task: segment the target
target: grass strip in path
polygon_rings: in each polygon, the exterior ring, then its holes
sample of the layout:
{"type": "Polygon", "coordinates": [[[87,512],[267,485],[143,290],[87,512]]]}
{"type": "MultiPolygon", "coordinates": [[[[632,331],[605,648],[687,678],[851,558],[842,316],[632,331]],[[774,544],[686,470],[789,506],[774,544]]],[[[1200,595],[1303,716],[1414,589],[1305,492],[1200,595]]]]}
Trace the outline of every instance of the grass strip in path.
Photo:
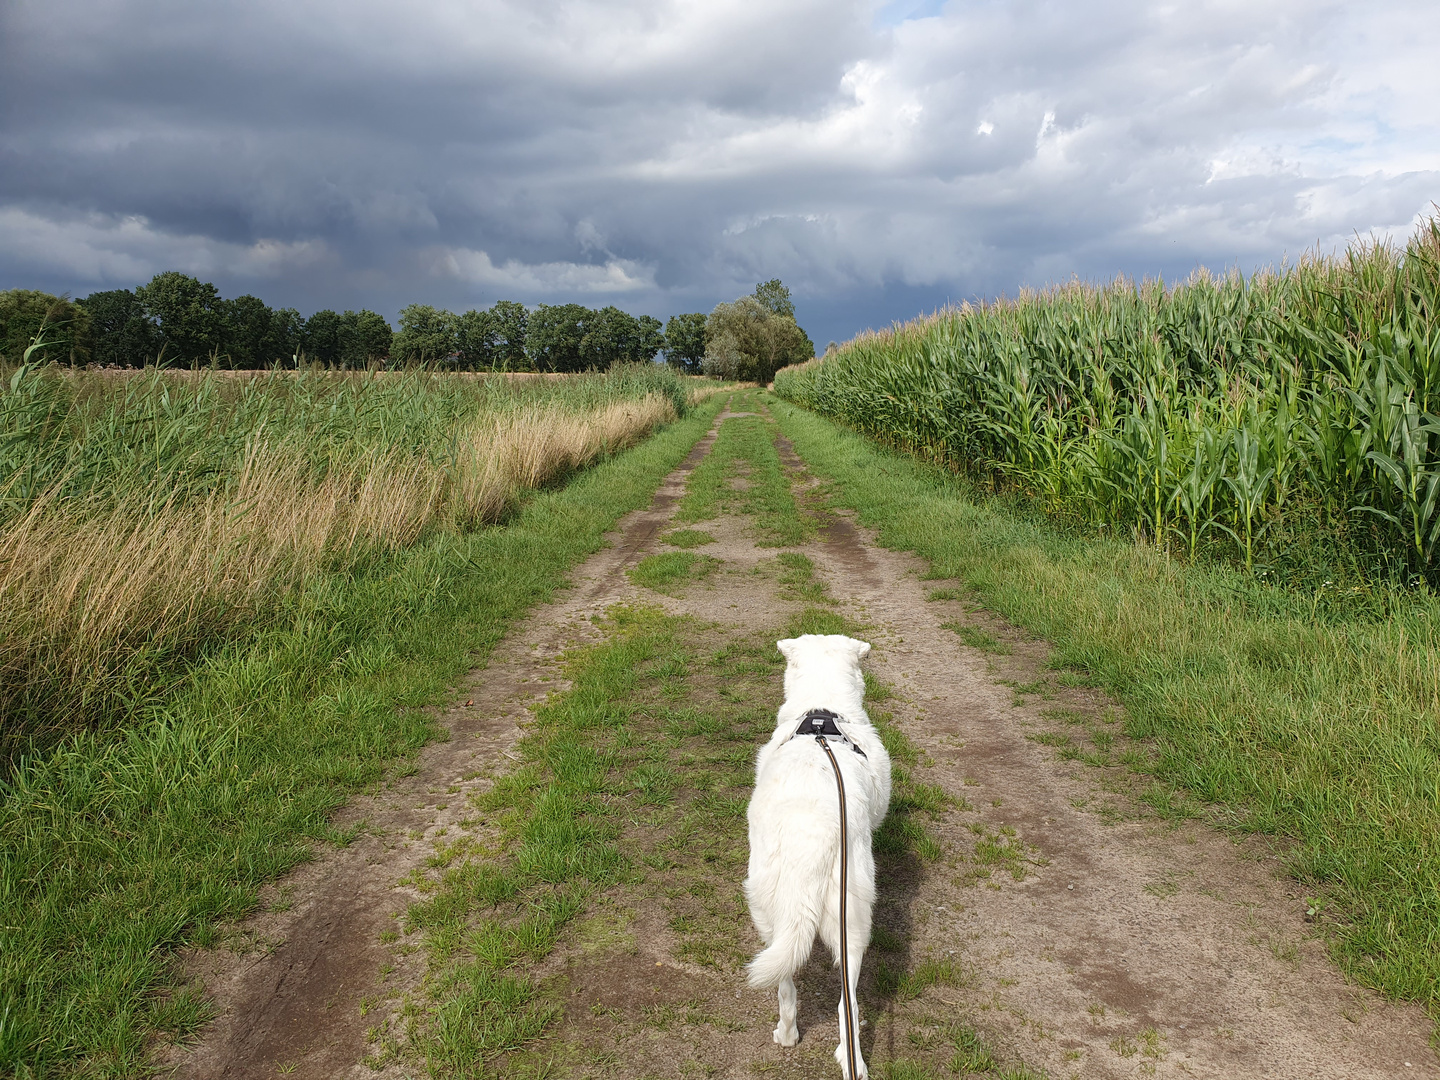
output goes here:
{"type": "Polygon", "coordinates": [[[720,565],[720,560],[704,555],[698,555],[690,551],[660,553],[646,556],[627,572],[629,576],[636,584],[675,596],[687,582],[709,578],[720,565]]]}
{"type": "Polygon", "coordinates": [[[178,945],[213,943],[219,925],[253,909],[258,886],[307,858],[314,840],[346,841],[328,826],[329,813],[438,733],[419,708],[443,699],[454,679],[485,658],[516,617],[548,597],[580,559],[597,549],[620,516],[647,503],[658,485],[707,429],[720,404],[713,400],[636,448],[528,501],[511,523],[461,536],[445,535],[370,564],[355,575],[314,576],[269,630],[197,665],[176,693],[134,728],[111,735],[80,734],[45,757],[30,760],[0,792],[0,1070],[20,1077],[146,1075],[145,1042],[154,1033],[179,1036],[204,1019],[205,1003],[191,992],[171,993],[170,951],[178,945]]]}
{"type": "MultiPolygon", "coordinates": [[[[760,546],[784,547],[801,544],[814,535],[814,524],[809,517],[800,514],[773,440],[774,424],[759,416],[742,416],[723,421],[714,449],[692,473],[687,492],[674,519],[680,524],[712,520],[725,510],[752,515],[760,546]]],[[[756,405],[753,391],[738,394],[730,407],[735,412],[745,411],[756,405]]]]}
{"type": "Polygon", "coordinates": [[[976,500],[958,477],[889,451],[789,403],[770,401],[773,414],[811,470],[837,485],[836,503],[857,510],[861,523],[878,530],[881,544],[926,558],[935,577],[961,579],[1002,616],[1056,644],[1052,665],[1081,667],[1125,703],[1129,736],[1153,740],[1151,797],[1165,811],[1180,799],[1218,825],[1284,837],[1290,872],[1332,902],[1326,909],[1332,949],[1350,977],[1400,999],[1419,1001],[1440,1018],[1440,607],[1426,596],[1385,622],[1318,618],[1309,599],[1260,585],[1241,572],[1177,565],[1149,547],[1071,535],[976,500]]]}

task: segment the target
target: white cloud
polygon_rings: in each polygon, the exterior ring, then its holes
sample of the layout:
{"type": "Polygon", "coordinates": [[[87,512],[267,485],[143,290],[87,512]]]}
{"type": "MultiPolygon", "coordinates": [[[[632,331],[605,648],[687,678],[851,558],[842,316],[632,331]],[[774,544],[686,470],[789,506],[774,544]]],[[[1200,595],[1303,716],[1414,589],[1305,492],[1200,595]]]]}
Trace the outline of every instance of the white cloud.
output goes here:
{"type": "Polygon", "coordinates": [[[486,252],[467,249],[450,249],[434,253],[433,272],[457,278],[467,283],[510,294],[551,296],[558,293],[583,295],[637,292],[654,286],[654,269],[626,260],[611,260],[601,265],[561,262],[529,264],[510,259],[497,266],[486,252]]]}
{"type": "Polygon", "coordinates": [[[176,269],[204,277],[223,271],[245,278],[268,279],[293,271],[312,269],[328,261],[329,254],[323,242],[305,240],[288,242],[263,237],[249,244],[224,243],[202,234],[176,235],[157,230],[145,218],[134,215],[115,219],[98,214],[61,218],[53,217],[12,206],[0,208],[0,251],[42,273],[68,276],[80,284],[92,285],[119,280],[137,284],[164,270],[176,269]]]}

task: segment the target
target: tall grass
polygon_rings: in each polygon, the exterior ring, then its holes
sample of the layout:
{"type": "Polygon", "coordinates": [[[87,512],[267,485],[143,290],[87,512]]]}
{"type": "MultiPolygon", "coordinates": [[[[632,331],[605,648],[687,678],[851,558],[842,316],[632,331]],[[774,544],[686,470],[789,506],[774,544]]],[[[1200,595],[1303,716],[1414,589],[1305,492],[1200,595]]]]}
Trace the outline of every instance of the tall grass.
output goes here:
{"type": "Polygon", "coordinates": [[[1341,257],[1307,257],[1292,267],[1252,276],[1197,274],[1178,287],[1121,280],[1100,287],[1076,283],[1003,301],[946,309],[931,317],[852,340],[831,356],[777,374],[776,393],[892,444],[965,471],[993,488],[1032,495],[1052,514],[1093,526],[1116,527],[1190,555],[1207,549],[1255,566],[1311,567],[1331,578],[1337,554],[1363,577],[1440,581],[1440,220],[1431,219],[1400,249],[1383,242],[1356,243],[1341,257]]]}
{"type": "Polygon", "coordinates": [[[23,366],[8,374],[0,400],[0,755],[61,732],[132,712],[185,656],[252,623],[316,570],[344,571],[438,531],[464,532],[499,521],[521,495],[632,444],[685,409],[687,397],[677,378],[662,371],[624,369],[611,375],[527,383],[415,374],[382,378],[282,375],[246,379],[168,377],[157,372],[124,380],[23,366]]]}
{"type": "Polygon", "coordinates": [[[203,997],[174,961],[174,948],[225,944],[227,923],[256,909],[258,887],[308,857],[315,841],[348,842],[363,826],[341,831],[331,825],[330,812],[439,733],[427,707],[447,699],[458,677],[480,665],[519,617],[552,594],[624,514],[649,504],[656,487],[709,428],[717,401],[555,488],[526,497],[499,526],[440,532],[346,572],[315,571],[264,621],[201,655],[129,724],[79,730],[46,751],[27,754],[0,783],[0,1077],[151,1077],[150,1049],[160,1040],[189,1037],[209,1013],[203,997]]]}

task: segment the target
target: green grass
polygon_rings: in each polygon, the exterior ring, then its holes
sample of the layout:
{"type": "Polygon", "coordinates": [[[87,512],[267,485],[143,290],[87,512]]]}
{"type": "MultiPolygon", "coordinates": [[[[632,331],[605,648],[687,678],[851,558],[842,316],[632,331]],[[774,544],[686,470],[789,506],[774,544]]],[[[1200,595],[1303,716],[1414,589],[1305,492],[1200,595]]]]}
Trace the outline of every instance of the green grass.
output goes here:
{"type": "MultiPolygon", "coordinates": [[[[814,522],[800,513],[774,444],[774,424],[758,416],[734,418],[724,421],[710,455],[693,471],[675,521],[692,523],[714,519],[724,510],[751,515],[759,546],[785,547],[803,543],[814,534],[814,522]]],[[[744,408],[743,403],[736,403],[734,409],[744,408]]]]}
{"type": "MultiPolygon", "coordinates": [[[[437,734],[421,707],[444,699],[452,682],[486,656],[517,616],[546,598],[624,513],[646,505],[659,482],[707,429],[719,404],[712,401],[642,445],[528,501],[509,524],[462,535],[443,535],[362,566],[355,575],[314,576],[259,636],[232,644],[197,663],[176,689],[125,730],[80,733],[46,754],[21,762],[0,796],[0,1070],[39,1078],[82,1071],[97,1076],[143,1076],[150,1033],[191,1029],[201,1012],[189,997],[166,999],[159,991],[175,983],[170,950],[187,943],[214,944],[220,924],[254,910],[257,887],[307,858],[315,841],[346,840],[328,825],[328,813],[437,734]]],[[[471,1008],[529,1029],[523,989],[508,977],[476,975],[460,988],[471,1008]]],[[[559,897],[528,933],[539,942],[568,910],[559,897]]]]}
{"type": "MultiPolygon", "coordinates": [[[[1007,1066],[1002,1065],[979,1031],[966,1024],[952,1021],[932,1029],[919,1040],[924,1045],[952,1050],[943,1070],[925,1062],[903,1057],[882,1063],[871,1073],[884,1080],[939,1080],[943,1077],[958,1076],[982,1076],[996,1080],[1048,1080],[1049,1075],[1045,1070],[1020,1062],[1007,1066]]],[[[912,1032],[912,1042],[917,1033],[912,1032]]]]}
{"type": "Polygon", "coordinates": [[[645,557],[627,572],[632,581],[641,586],[670,594],[683,583],[706,579],[719,567],[721,560],[687,551],[661,553],[645,557]]]}
{"type": "Polygon", "coordinates": [[[649,667],[664,654],[674,661],[673,638],[652,613],[615,612],[618,629],[602,646],[580,651],[568,665],[572,688],[542,705],[521,744],[524,763],[477,800],[477,809],[503,822],[497,845],[506,858],[468,860],[419,885],[432,896],[409,909],[405,932],[423,931],[430,958],[429,1007],[410,1051],[423,1054],[433,1075],[470,1075],[500,1052],[517,1049],[543,1032],[561,1013],[523,969],[547,957],[564,927],[584,910],[592,891],[620,881],[633,863],[619,846],[621,828],[613,809],[614,800],[627,791],[639,792],[638,805],[668,803],[674,780],[654,763],[625,770],[615,743],[633,721],[635,695],[649,667]]]}
{"type": "Polygon", "coordinates": [[[1008,656],[1013,650],[1008,644],[1001,641],[994,635],[986,631],[954,621],[946,621],[940,625],[955,632],[965,644],[984,652],[1008,656]]]}
{"type": "Polygon", "coordinates": [[[783,586],[782,594],[788,598],[814,604],[834,602],[824,581],[816,578],[814,563],[806,556],[798,552],[786,552],[778,553],[776,560],[782,568],[778,582],[783,586]]]}
{"type": "Polygon", "coordinates": [[[920,962],[907,972],[891,969],[883,959],[876,966],[876,990],[883,996],[902,1003],[916,999],[928,988],[934,986],[960,987],[970,985],[971,981],[962,972],[958,964],[950,958],[938,960],[928,959],[920,962]]]}
{"type": "Polygon", "coordinates": [[[946,1030],[946,1041],[953,1047],[955,1052],[949,1063],[951,1071],[958,1074],[992,1072],[998,1067],[995,1059],[976,1030],[968,1025],[954,1024],[946,1030]]]}
{"type": "Polygon", "coordinates": [[[1440,604],[1421,593],[1382,620],[1318,613],[1304,596],[1262,585],[1243,571],[1180,565],[1153,548],[1071,534],[985,502],[955,475],[880,448],[808,412],[777,402],[778,422],[814,472],[836,484],[838,503],[852,507],[887,547],[914,552],[928,560],[934,577],[959,580],[1000,615],[1055,644],[1054,664],[1075,668],[1117,695],[1126,707],[1125,734],[1152,744],[1147,767],[1159,783],[1203,806],[1207,819],[1228,828],[1279,835],[1290,841],[1286,865],[1297,878],[1328,898],[1326,924],[1333,950],[1349,977],[1400,999],[1415,1000],[1440,1017],[1440,731],[1440,604]]]}

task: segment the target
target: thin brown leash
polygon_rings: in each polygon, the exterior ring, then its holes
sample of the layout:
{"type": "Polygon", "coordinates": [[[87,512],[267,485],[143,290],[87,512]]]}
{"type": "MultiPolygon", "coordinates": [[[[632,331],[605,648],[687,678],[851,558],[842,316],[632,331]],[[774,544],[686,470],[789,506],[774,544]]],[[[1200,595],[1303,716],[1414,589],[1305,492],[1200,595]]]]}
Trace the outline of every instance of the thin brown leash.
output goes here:
{"type": "Polygon", "coordinates": [[[855,1052],[855,1034],[854,1005],[851,997],[848,966],[847,917],[847,892],[848,834],[845,792],[842,772],[825,736],[817,734],[815,739],[825,751],[834,771],[839,795],[840,829],[839,957],[842,982],[842,1003],[844,1014],[846,1056],[849,1064],[848,1080],[858,1080],[855,1052]]]}

